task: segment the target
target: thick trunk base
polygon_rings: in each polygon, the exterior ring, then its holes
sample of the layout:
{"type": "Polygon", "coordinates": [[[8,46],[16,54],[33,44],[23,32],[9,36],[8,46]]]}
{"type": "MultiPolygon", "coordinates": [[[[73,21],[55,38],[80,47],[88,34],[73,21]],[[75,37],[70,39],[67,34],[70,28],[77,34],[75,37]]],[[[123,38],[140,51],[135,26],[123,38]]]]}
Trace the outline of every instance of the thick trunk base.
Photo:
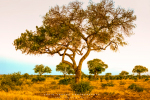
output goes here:
{"type": "Polygon", "coordinates": [[[74,73],[76,73],[75,78],[75,83],[77,83],[81,82],[81,72],[82,71],[78,70],[74,73]]]}

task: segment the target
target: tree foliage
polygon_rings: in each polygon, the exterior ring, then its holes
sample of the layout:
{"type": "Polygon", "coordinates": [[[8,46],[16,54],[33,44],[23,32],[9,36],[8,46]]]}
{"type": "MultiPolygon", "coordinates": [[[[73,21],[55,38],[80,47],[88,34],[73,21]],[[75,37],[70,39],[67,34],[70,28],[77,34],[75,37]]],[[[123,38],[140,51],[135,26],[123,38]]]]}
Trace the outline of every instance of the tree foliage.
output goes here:
{"type": "Polygon", "coordinates": [[[105,76],[111,76],[111,73],[106,73],[105,76]]]}
{"type": "Polygon", "coordinates": [[[140,74],[146,72],[148,72],[148,68],[145,67],[141,65],[137,65],[133,68],[132,72],[134,73],[138,73],[139,74],[139,78],[140,78],[140,74]]]}
{"type": "Polygon", "coordinates": [[[108,65],[103,62],[102,60],[98,59],[94,59],[92,60],[91,60],[87,62],[89,70],[90,75],[91,74],[94,74],[95,76],[96,79],[96,75],[101,73],[105,71],[106,68],[108,68],[108,65]]]}
{"type": "Polygon", "coordinates": [[[56,66],[56,71],[59,71],[63,73],[64,75],[64,79],[65,77],[65,75],[68,74],[74,74],[74,72],[73,68],[69,65],[65,63],[63,63],[61,62],[60,64],[56,66]]]}
{"type": "Polygon", "coordinates": [[[119,75],[123,76],[127,76],[129,73],[126,71],[122,71],[119,75]]]}
{"type": "Polygon", "coordinates": [[[87,58],[91,51],[100,51],[105,50],[109,45],[111,50],[116,51],[118,50],[118,46],[123,46],[127,44],[124,40],[124,35],[128,36],[132,35],[132,30],[135,26],[136,25],[132,22],[136,20],[136,16],[134,15],[133,14],[133,10],[124,10],[126,9],[120,7],[116,8],[114,8],[114,4],[112,0],[103,0],[99,3],[96,3],[90,2],[86,9],[82,9],[82,3],[78,1],[71,2],[66,6],[59,7],[58,5],[50,9],[43,18],[43,25],[39,27],[37,25],[36,27],[36,31],[32,31],[26,30],[27,31],[23,33],[22,32],[20,37],[19,38],[14,40],[14,45],[16,49],[17,50],[21,50],[23,54],[24,53],[31,54],[42,54],[46,53],[50,55],[58,54],[63,57],[62,58],[62,62],[69,64],[75,71],[76,75],[76,82],[78,82],[81,78],[81,70],[83,61],[87,58]],[[82,56],[77,66],[75,59],[76,54],[82,56]],[[71,62],[64,60],[65,56],[68,56],[71,60],[71,62]],[[85,54],[82,50],[86,50],[85,54]]]}
{"type": "Polygon", "coordinates": [[[36,72],[34,73],[39,73],[40,77],[43,73],[51,73],[52,70],[47,66],[45,66],[42,64],[40,65],[36,65],[34,69],[32,69],[36,72]]]}

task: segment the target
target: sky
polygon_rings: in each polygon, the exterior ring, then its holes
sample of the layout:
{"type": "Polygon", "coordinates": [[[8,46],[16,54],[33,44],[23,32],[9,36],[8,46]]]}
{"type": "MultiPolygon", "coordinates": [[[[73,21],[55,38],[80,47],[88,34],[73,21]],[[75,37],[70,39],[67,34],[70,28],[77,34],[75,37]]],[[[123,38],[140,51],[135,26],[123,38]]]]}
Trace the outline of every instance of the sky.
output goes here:
{"type": "MultiPolygon", "coordinates": [[[[24,54],[19,50],[15,51],[15,46],[12,45],[13,41],[21,36],[21,33],[24,33],[26,29],[29,30],[35,31],[36,27],[37,26],[41,26],[42,24],[43,18],[42,18],[49,10],[52,7],[59,5],[59,6],[66,5],[70,2],[75,1],[73,0],[0,0],[0,74],[9,74],[20,71],[21,73],[22,74],[27,73],[31,74],[35,74],[33,68],[37,65],[42,64],[46,66],[48,66],[52,69],[52,73],[49,74],[52,75],[62,75],[62,73],[58,72],[56,72],[56,66],[60,63],[62,58],[56,54],[56,55],[52,56],[46,55],[48,54],[38,55],[28,55],[24,54]]],[[[137,65],[141,65],[146,67],[150,70],[150,35],[149,31],[150,27],[150,0],[113,0],[114,2],[115,8],[119,6],[126,9],[130,9],[134,10],[134,14],[137,18],[135,22],[136,26],[137,27],[132,30],[135,34],[130,37],[125,37],[125,41],[129,44],[123,47],[119,47],[119,52],[115,52],[111,51],[108,47],[105,51],[99,52],[91,52],[84,62],[82,67],[82,71],[86,74],[89,74],[87,63],[87,61],[92,60],[96,58],[100,59],[106,63],[107,65],[108,63],[108,68],[102,73],[99,75],[105,75],[105,73],[112,73],[112,75],[118,75],[122,70],[127,71],[130,73],[128,74],[133,74],[132,72],[133,68],[137,65]]],[[[83,7],[87,8],[86,7],[88,4],[89,0],[78,0],[82,2],[83,2],[83,7]]],[[[91,0],[95,3],[101,2],[100,1],[100,0],[91,0]]],[[[150,71],[149,71],[147,72],[142,74],[149,75],[150,75],[150,71]]],[[[78,61],[81,57],[77,57],[76,60],[78,61]]]]}

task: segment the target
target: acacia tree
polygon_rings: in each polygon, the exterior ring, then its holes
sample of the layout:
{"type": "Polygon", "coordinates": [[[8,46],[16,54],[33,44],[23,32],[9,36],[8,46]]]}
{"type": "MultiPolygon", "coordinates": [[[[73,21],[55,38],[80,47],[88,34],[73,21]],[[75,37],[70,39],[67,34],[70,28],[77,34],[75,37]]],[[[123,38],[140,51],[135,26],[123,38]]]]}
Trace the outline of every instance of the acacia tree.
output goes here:
{"type": "Polygon", "coordinates": [[[124,40],[124,36],[128,36],[132,35],[132,30],[135,26],[133,22],[133,21],[137,20],[135,15],[133,15],[133,10],[124,10],[126,9],[120,7],[116,8],[114,8],[114,2],[111,0],[103,0],[99,3],[95,3],[91,2],[87,7],[86,9],[82,9],[82,3],[77,1],[73,2],[70,2],[67,7],[65,5],[61,7],[57,6],[51,8],[46,14],[43,18],[43,25],[39,27],[37,25],[36,27],[36,31],[30,31],[26,30],[26,32],[22,33],[20,37],[19,38],[14,40],[14,45],[16,49],[17,50],[21,50],[23,54],[24,53],[31,54],[42,54],[46,53],[50,55],[58,54],[63,57],[62,58],[62,62],[65,63],[69,64],[75,71],[75,80],[77,84],[81,79],[81,70],[83,62],[89,55],[91,51],[95,51],[99,52],[102,50],[106,50],[107,47],[110,46],[110,49],[117,52],[118,46],[123,46],[127,44],[124,40]],[[75,58],[77,54],[81,56],[81,58],[79,61],[78,66],[75,60],[75,58]],[[72,60],[70,61],[65,60],[66,56],[70,58],[72,60]]]}
{"type": "Polygon", "coordinates": [[[106,68],[108,68],[108,65],[103,62],[102,60],[98,59],[95,59],[91,60],[87,62],[89,70],[90,75],[91,74],[94,74],[94,78],[96,78],[97,74],[99,74],[105,71],[106,68]]]}
{"type": "Polygon", "coordinates": [[[126,71],[121,71],[123,72],[119,73],[119,75],[124,76],[126,76],[130,73],[126,71]]]}
{"type": "Polygon", "coordinates": [[[69,65],[68,72],[69,75],[72,74],[74,75],[75,73],[74,69],[70,66],[69,65]]]}
{"type": "Polygon", "coordinates": [[[146,72],[148,72],[148,68],[145,67],[140,65],[136,65],[133,69],[132,72],[134,73],[138,73],[139,74],[139,78],[141,78],[140,74],[146,72]]]}
{"type": "Polygon", "coordinates": [[[56,66],[56,71],[59,71],[63,73],[64,74],[64,78],[67,76],[65,75],[69,73],[70,75],[70,71],[72,73],[74,72],[70,70],[72,70],[70,65],[65,63],[63,63],[61,62],[60,64],[56,66]]]}
{"type": "Polygon", "coordinates": [[[39,73],[40,77],[43,73],[51,73],[52,70],[47,66],[45,66],[42,64],[40,65],[36,65],[34,69],[32,69],[36,72],[34,73],[39,73]]]}

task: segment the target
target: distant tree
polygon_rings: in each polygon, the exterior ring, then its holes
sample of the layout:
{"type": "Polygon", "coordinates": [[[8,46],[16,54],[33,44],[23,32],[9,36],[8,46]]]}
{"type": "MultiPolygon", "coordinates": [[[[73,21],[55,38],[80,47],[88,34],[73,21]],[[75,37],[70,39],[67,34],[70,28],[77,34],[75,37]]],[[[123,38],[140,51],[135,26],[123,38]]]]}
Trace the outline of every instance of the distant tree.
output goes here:
{"type": "Polygon", "coordinates": [[[74,75],[75,73],[74,69],[70,66],[68,67],[67,68],[67,72],[69,75],[72,74],[74,75]]]}
{"type": "Polygon", "coordinates": [[[106,73],[105,76],[105,80],[108,81],[110,80],[111,74],[112,73],[106,73]]]}
{"type": "Polygon", "coordinates": [[[59,71],[63,73],[64,75],[64,79],[66,77],[66,73],[67,75],[69,71],[70,73],[71,68],[70,70],[71,66],[68,64],[64,63],[60,62],[62,63],[58,63],[60,64],[56,66],[56,71],[59,71]]]}
{"type": "Polygon", "coordinates": [[[41,64],[42,65],[36,65],[34,69],[32,69],[36,72],[34,73],[39,73],[40,77],[43,73],[51,73],[52,70],[47,66],[45,68],[45,66],[41,64]]]}
{"type": "Polygon", "coordinates": [[[105,76],[111,76],[111,73],[106,73],[105,76]]]}
{"type": "Polygon", "coordinates": [[[26,72],[23,76],[26,80],[31,76],[27,73],[26,72]]]}
{"type": "Polygon", "coordinates": [[[130,73],[126,71],[122,71],[119,75],[124,76],[126,76],[130,73]]]}
{"type": "Polygon", "coordinates": [[[139,75],[139,78],[142,78],[140,77],[141,75],[140,74],[146,72],[148,72],[148,68],[145,67],[141,65],[136,65],[132,71],[134,73],[138,73],[139,75]]]}
{"type": "Polygon", "coordinates": [[[94,74],[94,78],[98,77],[97,76],[97,74],[99,74],[105,71],[106,68],[108,68],[108,65],[103,62],[102,60],[98,59],[94,59],[92,60],[91,60],[87,62],[89,70],[90,75],[91,74],[94,74]]]}
{"type": "Polygon", "coordinates": [[[115,9],[114,2],[111,0],[102,0],[98,3],[96,3],[90,2],[88,6],[84,10],[82,5],[83,3],[76,0],[77,1],[71,2],[67,5],[68,6],[64,5],[62,7],[56,6],[51,8],[43,17],[43,23],[40,27],[36,26],[36,31],[31,31],[27,30],[23,33],[21,33],[21,36],[17,39],[14,40],[14,45],[16,49],[17,50],[21,50],[23,54],[24,53],[37,55],[40,54],[45,54],[45,53],[49,55],[60,54],[58,55],[62,57],[62,62],[65,63],[69,64],[75,71],[75,82],[78,83],[81,81],[81,73],[82,65],[86,58],[89,56],[90,52],[94,51],[99,52],[106,49],[109,46],[112,51],[117,51],[119,46],[123,46],[128,44],[124,41],[124,37],[126,36],[128,37],[132,35],[132,29],[135,28],[135,24],[133,23],[136,19],[136,17],[133,10],[124,10],[126,9],[120,7],[116,8],[115,9]],[[75,59],[77,55],[81,55],[81,59],[79,59],[79,62],[76,62],[76,59],[75,59]],[[64,59],[66,56],[72,61],[68,61],[64,59]]]}

